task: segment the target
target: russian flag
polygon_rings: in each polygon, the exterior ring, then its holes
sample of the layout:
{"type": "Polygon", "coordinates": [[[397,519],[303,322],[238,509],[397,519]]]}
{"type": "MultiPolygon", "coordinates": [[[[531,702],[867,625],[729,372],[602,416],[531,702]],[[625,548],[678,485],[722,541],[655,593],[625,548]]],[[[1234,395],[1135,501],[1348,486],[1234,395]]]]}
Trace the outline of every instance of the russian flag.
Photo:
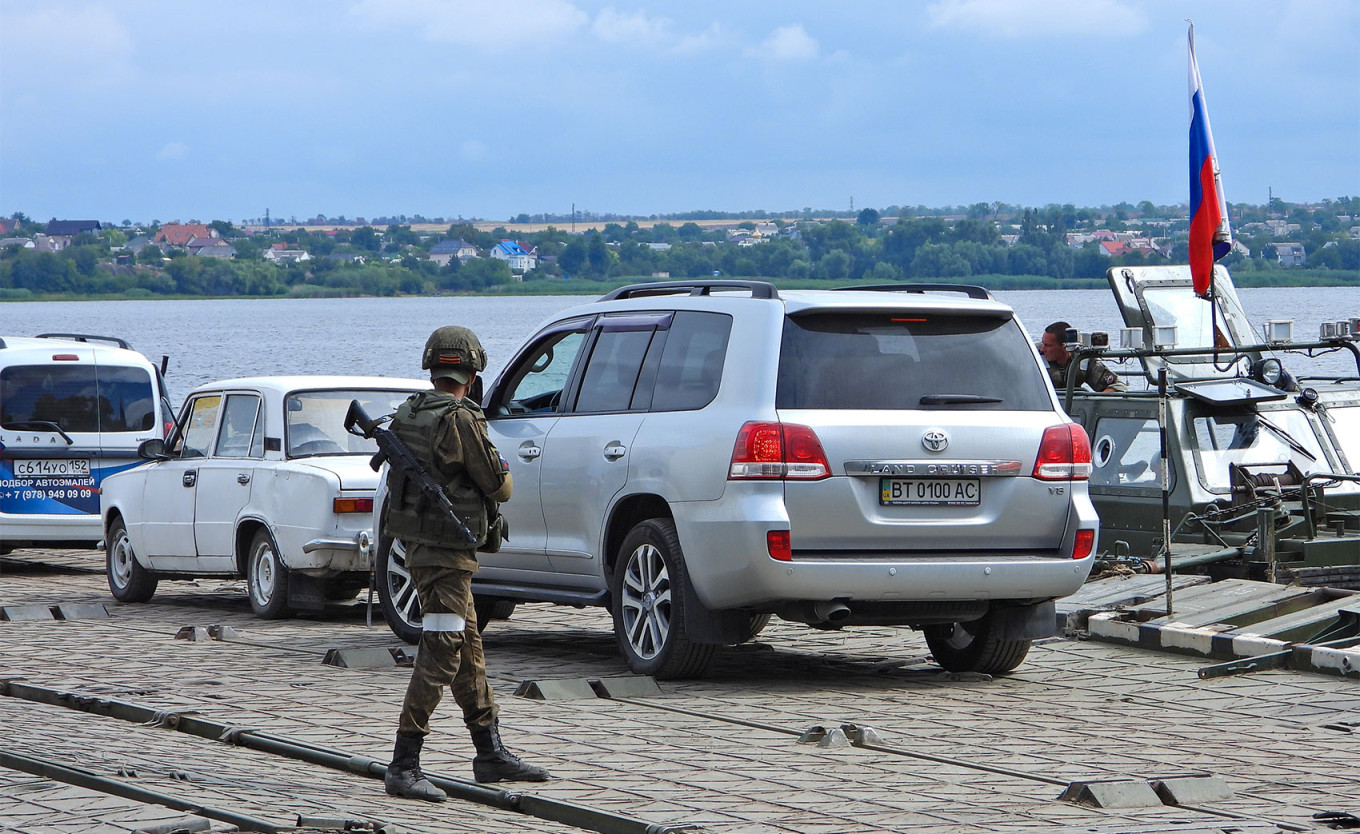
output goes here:
{"type": "Polygon", "coordinates": [[[1213,264],[1231,250],[1232,240],[1228,214],[1195,51],[1193,25],[1189,29],[1189,87],[1191,103],[1191,120],[1189,140],[1190,158],[1190,211],[1189,256],[1194,292],[1201,296],[1209,296],[1213,264]]]}

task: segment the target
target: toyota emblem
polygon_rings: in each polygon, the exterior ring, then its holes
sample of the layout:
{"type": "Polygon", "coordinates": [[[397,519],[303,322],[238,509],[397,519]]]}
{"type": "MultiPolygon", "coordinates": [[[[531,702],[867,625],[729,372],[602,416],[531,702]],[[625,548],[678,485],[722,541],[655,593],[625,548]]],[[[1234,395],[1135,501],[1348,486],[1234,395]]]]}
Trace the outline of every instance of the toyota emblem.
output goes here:
{"type": "Polygon", "coordinates": [[[948,447],[949,441],[947,434],[943,430],[933,429],[925,432],[922,437],[922,445],[927,451],[936,452],[942,452],[948,447]]]}

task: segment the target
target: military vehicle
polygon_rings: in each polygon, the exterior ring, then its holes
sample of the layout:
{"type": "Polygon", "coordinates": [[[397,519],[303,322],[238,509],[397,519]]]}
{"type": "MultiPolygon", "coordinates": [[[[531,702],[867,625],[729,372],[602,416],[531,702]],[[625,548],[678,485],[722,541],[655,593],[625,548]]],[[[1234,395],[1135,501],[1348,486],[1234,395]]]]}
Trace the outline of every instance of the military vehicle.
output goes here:
{"type": "Polygon", "coordinates": [[[1296,339],[1291,321],[1269,321],[1255,333],[1225,269],[1217,265],[1208,299],[1194,294],[1189,267],[1115,267],[1106,274],[1126,327],[1117,334],[1067,332],[1072,363],[1098,358],[1128,382],[1128,391],[1100,393],[1075,388],[1080,374],[1070,373],[1071,385],[1058,393],[1069,413],[1090,436],[1093,470],[1088,488],[1101,520],[1099,554],[1092,578],[1114,571],[1204,573],[1217,579],[1236,578],[1360,589],[1360,327],[1359,310],[1337,311],[1339,320],[1322,324],[1316,338],[1296,339]]]}

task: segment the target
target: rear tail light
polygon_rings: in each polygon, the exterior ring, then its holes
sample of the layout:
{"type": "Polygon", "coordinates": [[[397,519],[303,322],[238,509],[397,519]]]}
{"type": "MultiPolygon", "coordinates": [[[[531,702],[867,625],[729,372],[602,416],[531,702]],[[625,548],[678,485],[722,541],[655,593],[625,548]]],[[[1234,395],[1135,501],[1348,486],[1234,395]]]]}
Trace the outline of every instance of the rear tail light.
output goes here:
{"type": "Polygon", "coordinates": [[[1043,436],[1031,477],[1044,480],[1084,480],[1089,478],[1092,470],[1089,440],[1083,428],[1074,423],[1048,427],[1043,436]]]}
{"type": "Polygon", "coordinates": [[[357,513],[371,513],[373,509],[373,498],[335,498],[333,501],[333,509],[336,514],[357,513]]]}
{"type": "Polygon", "coordinates": [[[791,536],[790,531],[767,531],[767,549],[771,559],[787,562],[792,561],[791,552],[791,536]]]}
{"type": "Polygon", "coordinates": [[[1077,531],[1072,559],[1076,560],[1080,560],[1089,556],[1093,549],[1095,538],[1095,530],[1091,529],[1080,529],[1077,531]]]}
{"type": "Polygon", "coordinates": [[[830,476],[830,466],[819,440],[811,428],[794,424],[752,421],[743,425],[738,434],[731,459],[729,474],[729,480],[819,480],[830,476]]]}

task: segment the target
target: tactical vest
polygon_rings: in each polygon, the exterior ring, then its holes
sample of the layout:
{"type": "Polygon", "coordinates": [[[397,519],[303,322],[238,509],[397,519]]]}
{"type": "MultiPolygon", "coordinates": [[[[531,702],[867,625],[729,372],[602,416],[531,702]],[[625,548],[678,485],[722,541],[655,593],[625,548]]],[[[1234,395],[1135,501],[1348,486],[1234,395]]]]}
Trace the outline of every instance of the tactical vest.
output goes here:
{"type": "Polygon", "coordinates": [[[486,541],[488,521],[485,497],[462,471],[446,480],[434,466],[433,437],[436,424],[462,405],[451,397],[446,407],[413,409],[413,397],[400,406],[389,426],[433,477],[441,482],[457,514],[477,540],[472,542],[440,511],[430,503],[416,484],[412,482],[396,467],[388,466],[388,508],[383,529],[387,535],[404,541],[458,550],[474,550],[486,541]]]}

